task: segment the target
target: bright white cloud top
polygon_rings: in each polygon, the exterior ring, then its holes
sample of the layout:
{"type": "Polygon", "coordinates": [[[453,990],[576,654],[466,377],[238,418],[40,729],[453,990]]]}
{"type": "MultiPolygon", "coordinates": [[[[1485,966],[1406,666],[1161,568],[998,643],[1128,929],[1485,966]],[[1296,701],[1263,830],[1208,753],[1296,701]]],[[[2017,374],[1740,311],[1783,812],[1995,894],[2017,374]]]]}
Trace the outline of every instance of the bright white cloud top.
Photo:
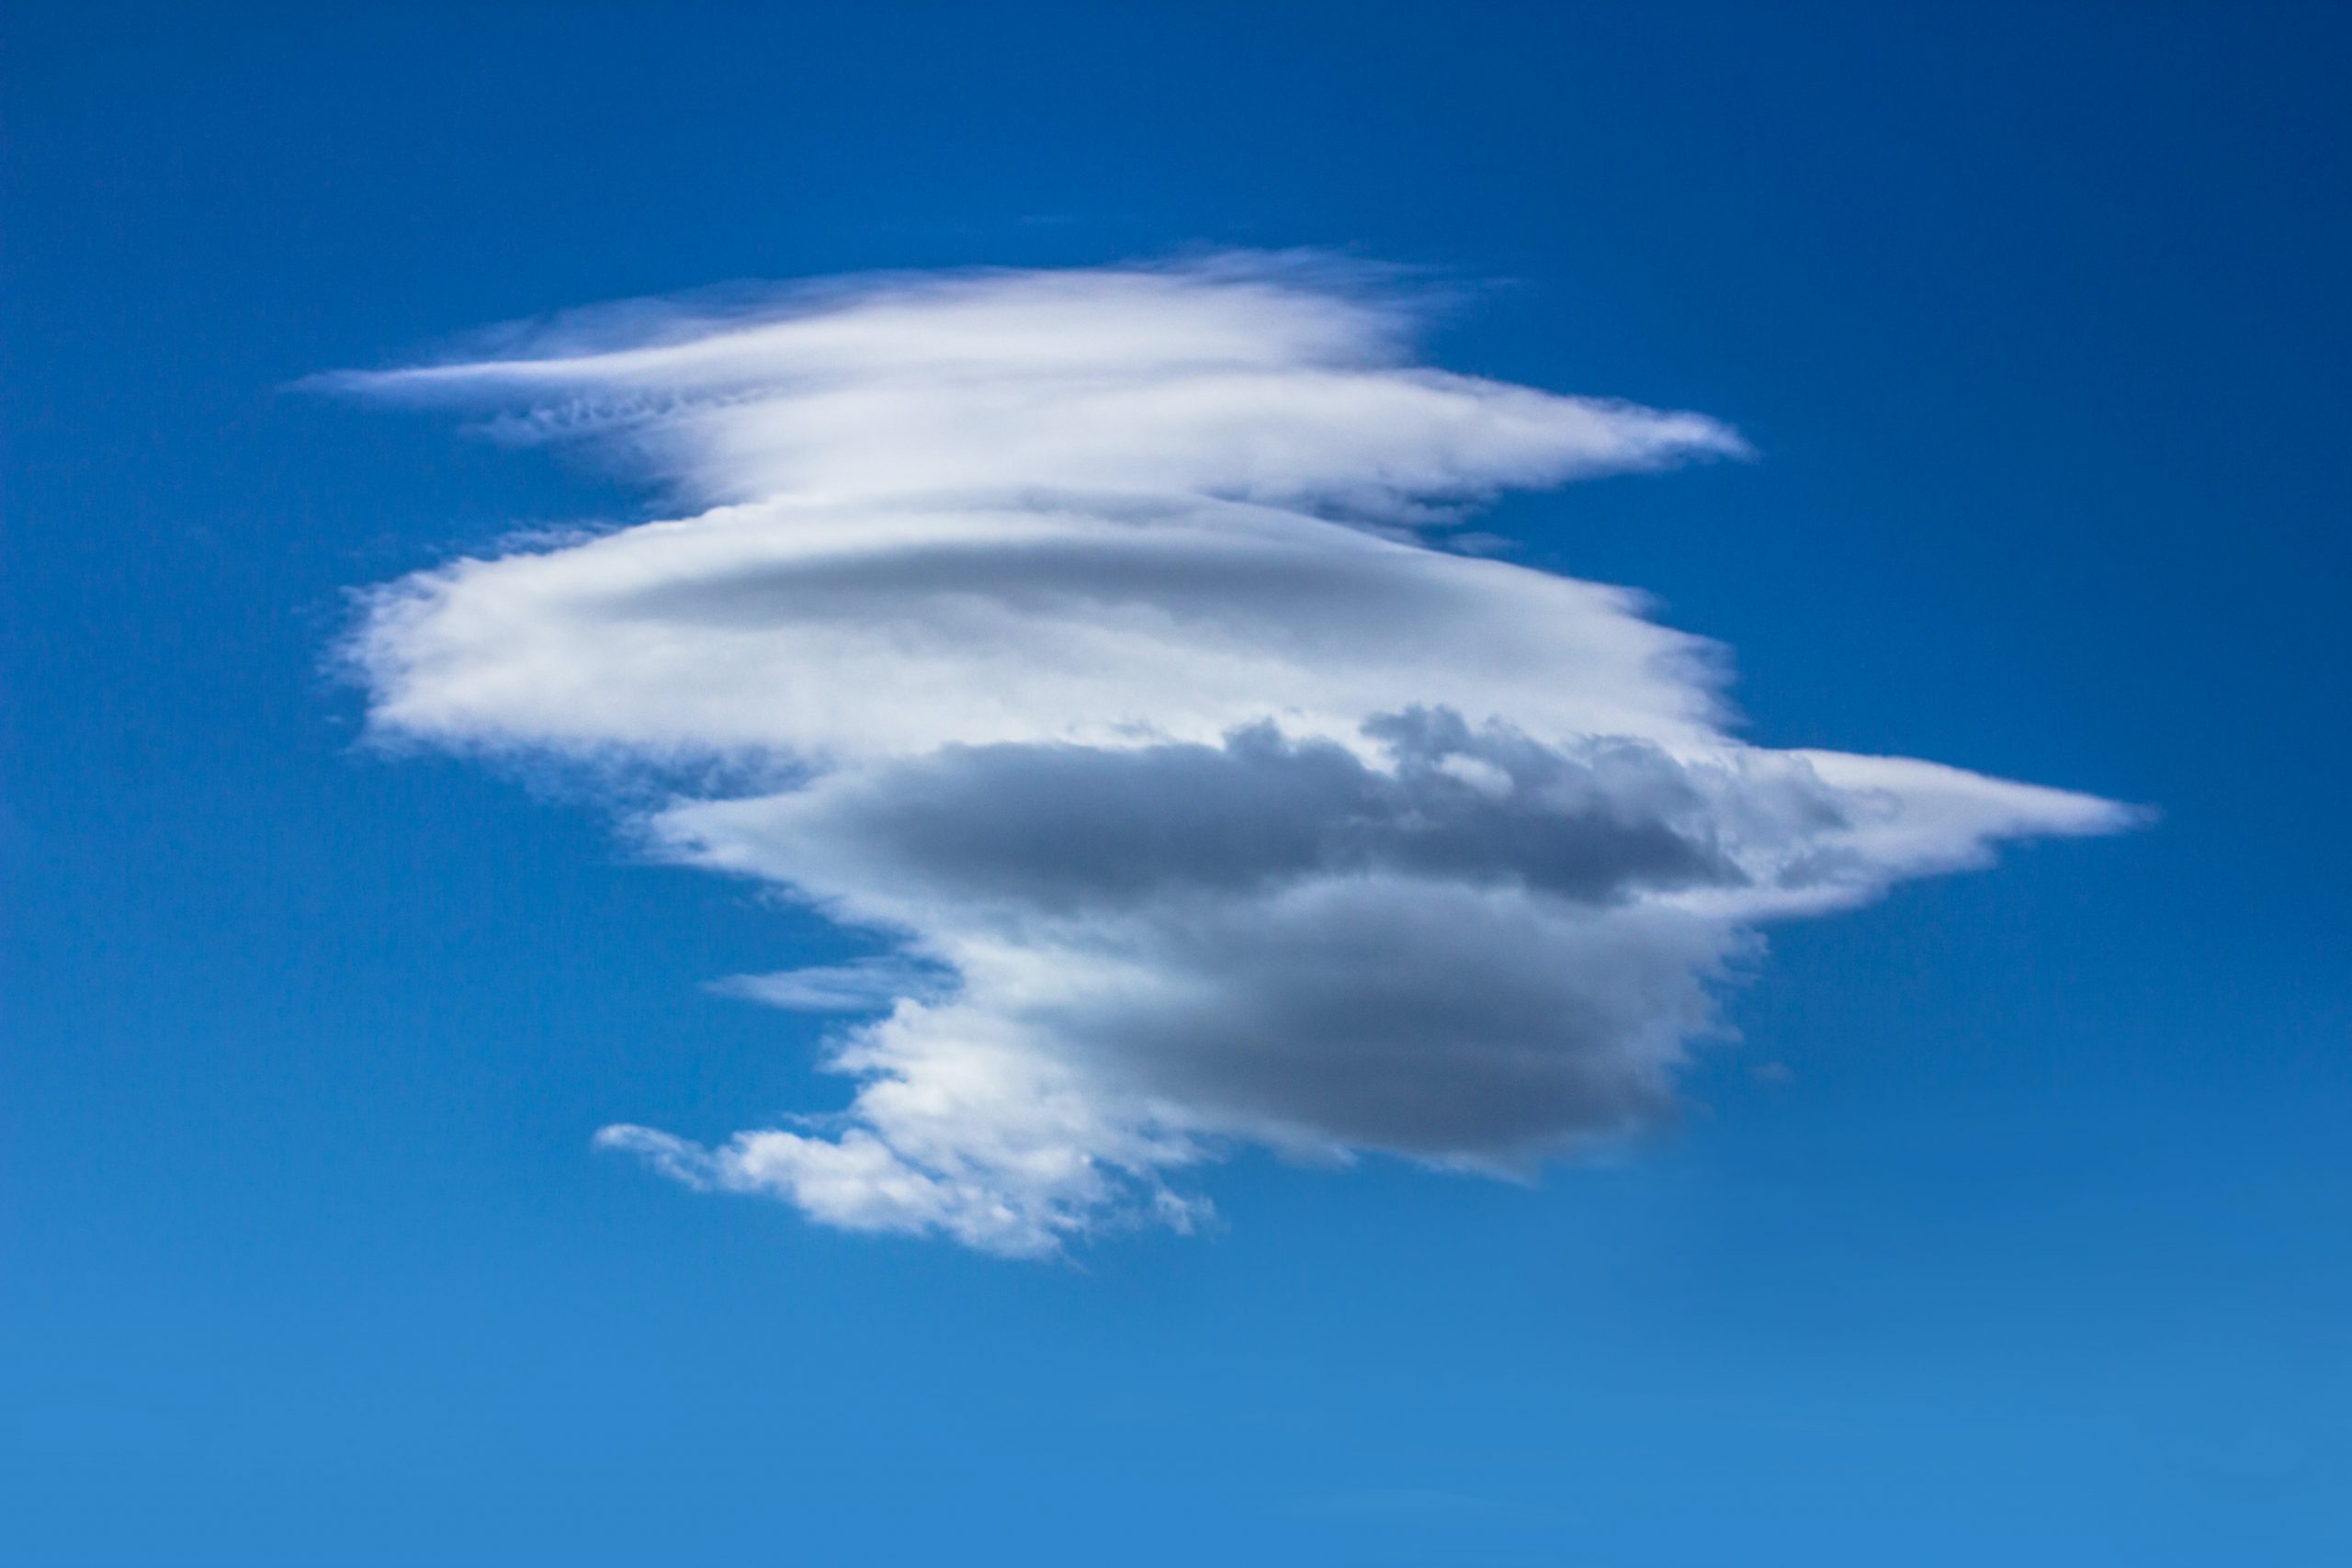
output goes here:
{"type": "Polygon", "coordinates": [[[2001,838],[2109,831],[2129,819],[2114,804],[1915,761],[1758,749],[1727,734],[1710,645],[1645,620],[1635,594],[1432,547],[1446,512],[1493,491],[1741,452],[1738,436],[1710,419],[1453,376],[1410,363],[1413,299],[1370,273],[1291,258],[1229,257],[1182,266],[888,277],[800,288],[725,311],[635,309],[533,334],[507,356],[336,378],[370,394],[450,400],[494,413],[504,429],[611,445],[662,479],[689,515],[449,564],[374,591],[349,646],[379,733],[451,748],[590,759],[667,796],[639,826],[662,854],[775,886],[888,942],[895,957],[735,980],[741,995],[847,1016],[830,1060],[857,1086],[847,1111],[707,1145],[639,1126],[599,1134],[694,1187],[782,1197],[822,1223],[1035,1255],[1120,1224],[1196,1221],[1182,1169],[1243,1140],[1317,1157],[1383,1150],[1444,1166],[1511,1173],[1659,1118],[1687,1043],[1710,1027],[1713,986],[1764,922],[1853,905],[1897,879],[1980,863],[2001,838]],[[763,778],[723,796],[681,780],[763,778]]]}

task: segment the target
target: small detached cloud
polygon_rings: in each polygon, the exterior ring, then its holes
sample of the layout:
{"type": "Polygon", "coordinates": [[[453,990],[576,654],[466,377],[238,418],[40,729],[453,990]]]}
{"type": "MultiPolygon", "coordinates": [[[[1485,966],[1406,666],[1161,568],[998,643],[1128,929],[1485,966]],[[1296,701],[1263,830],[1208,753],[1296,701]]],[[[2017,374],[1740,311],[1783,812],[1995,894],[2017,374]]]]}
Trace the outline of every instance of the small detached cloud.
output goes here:
{"type": "Polygon", "coordinates": [[[842,1016],[828,1059],[855,1088],[836,1116],[707,1143],[638,1126],[599,1135],[695,1189],[773,1196],[851,1230],[939,1235],[1004,1255],[1046,1255],[1112,1228],[1201,1221],[1193,1168],[1241,1142],[1321,1159],[1379,1152],[1511,1176],[1666,1117],[1687,1046],[1713,1027],[1713,993],[1769,922],[1851,907],[1898,879],[1981,864],[2005,838],[2113,831],[2132,816],[2109,802],[1919,761],[1750,747],[1726,732],[1716,649],[1645,619],[1638,595],[1441,547],[1464,507],[1498,491],[1745,453],[1736,434],[1706,417],[1505,385],[1414,365],[1415,299],[1379,273],[1297,257],[1231,256],[1180,266],[889,276],[801,288],[720,310],[635,306],[523,335],[492,358],[329,378],[348,390],[473,407],[507,435],[591,443],[626,456],[686,508],[678,518],[457,560],[371,591],[346,649],[379,735],[466,750],[592,761],[641,801],[636,832],[664,857],[774,886],[889,945],[883,957],[719,982],[738,996],[842,1016]],[[747,794],[679,780],[790,779],[747,794]]]}

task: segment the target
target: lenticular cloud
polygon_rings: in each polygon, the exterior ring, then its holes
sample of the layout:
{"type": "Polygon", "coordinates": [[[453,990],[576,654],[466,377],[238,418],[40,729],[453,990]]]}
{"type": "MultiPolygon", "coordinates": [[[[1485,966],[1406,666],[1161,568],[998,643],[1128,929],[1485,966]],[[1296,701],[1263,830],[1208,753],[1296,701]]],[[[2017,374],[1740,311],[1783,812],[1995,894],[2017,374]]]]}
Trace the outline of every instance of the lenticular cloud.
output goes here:
{"type": "Polygon", "coordinates": [[[1226,258],[1184,266],[898,276],[800,288],[721,310],[636,308],[541,331],[501,356],[336,378],[365,394],[468,405],[509,434],[592,442],[625,455],[677,500],[678,518],[454,561],[373,591],[348,646],[379,734],[466,750],[583,759],[630,773],[641,839],[673,860],[770,884],[888,942],[888,957],[732,980],[742,996],[843,1016],[829,1061],[856,1085],[846,1111],[707,1143],[634,1125],[599,1134],[695,1188],[778,1196],[821,1222],[1037,1255],[1115,1224],[1197,1221],[1183,1169],[1242,1141],[1320,1158],[1374,1150],[1502,1174],[1637,1129],[1665,1114],[1686,1043],[1711,1027],[1711,988],[1767,921],[1848,907],[1900,878],[1977,864],[2001,838],[2106,831],[2125,819],[2110,803],[1912,761],[1756,748],[1727,735],[1709,646],[1645,620],[1634,594],[1442,548],[1446,523],[1491,492],[1740,453],[1739,437],[1711,419],[1453,376],[1410,361],[1411,299],[1375,275],[1294,258],[1226,258]],[[760,780],[724,793],[679,780],[760,780]]]}

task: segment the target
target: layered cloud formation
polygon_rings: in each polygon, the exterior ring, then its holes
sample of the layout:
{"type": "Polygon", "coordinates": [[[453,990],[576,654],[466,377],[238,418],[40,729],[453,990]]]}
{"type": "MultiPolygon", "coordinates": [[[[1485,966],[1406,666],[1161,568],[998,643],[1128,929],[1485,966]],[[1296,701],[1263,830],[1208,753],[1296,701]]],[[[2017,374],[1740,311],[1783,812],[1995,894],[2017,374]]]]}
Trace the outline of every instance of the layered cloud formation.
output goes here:
{"type": "Polygon", "coordinates": [[[1448,522],[1494,491],[1740,453],[1738,436],[1710,419],[1453,376],[1410,362],[1414,299],[1375,274],[1294,258],[1230,257],[1184,266],[888,277],[801,288],[719,310],[635,308],[540,331],[495,357],[336,378],[356,391],[469,406],[512,434],[588,441],[626,455],[677,500],[680,518],[456,561],[373,591],[348,648],[379,733],[458,749],[589,760],[663,797],[635,827],[664,856],[769,884],[887,942],[888,957],[729,981],[754,999],[845,1015],[830,1062],[857,1084],[848,1111],[709,1144],[629,1125],[599,1135],[694,1187],[782,1197],[821,1222],[1038,1255],[1113,1225],[1196,1221],[1182,1169],[1242,1140],[1317,1158],[1380,1149],[1445,1166],[1512,1173],[1664,1115],[1686,1043],[1710,1028],[1713,986],[1765,922],[1849,906],[1899,878],[1977,864],[2001,838],[2109,830],[2127,819],[2111,803],[1912,761],[1758,749],[1726,734],[1712,649],[1644,619],[1634,594],[1442,548],[1448,522]]]}

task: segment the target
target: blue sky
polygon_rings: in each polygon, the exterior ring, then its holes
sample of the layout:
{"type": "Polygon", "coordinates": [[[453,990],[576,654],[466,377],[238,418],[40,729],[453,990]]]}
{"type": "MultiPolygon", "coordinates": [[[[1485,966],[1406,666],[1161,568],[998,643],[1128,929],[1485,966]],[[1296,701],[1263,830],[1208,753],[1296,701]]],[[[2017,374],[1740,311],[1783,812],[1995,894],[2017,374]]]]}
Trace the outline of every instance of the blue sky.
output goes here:
{"type": "MultiPolygon", "coordinates": [[[[1124,1562],[2337,1562],[2350,1548],[2346,1109],[2346,21],[2328,7],[1377,7],[952,8],[24,12],[6,23],[5,333],[6,1030],[0,1112],[0,1561],[35,1564],[605,1562],[693,1556],[1124,1562]],[[808,1206],[700,1195],[591,1140],[622,1122],[707,1145],[847,1102],[858,1083],[819,1070],[828,1022],[712,991],[718,978],[841,963],[874,942],[647,847],[614,788],[532,750],[453,754],[442,706],[392,748],[362,743],[374,691],[330,668],[363,590],[537,528],[692,515],[608,444],[502,445],[464,430],[485,411],[295,389],[305,377],[438,361],[486,324],[746,281],[1126,264],[1306,249],[1457,285],[1414,353],[1480,382],[1698,412],[1739,431],[1756,456],[1517,488],[1475,519],[1520,564],[1649,592],[1657,620],[1729,648],[1745,746],[1906,756],[2157,809],[2141,831],[2007,845],[1993,870],[1904,881],[1859,909],[1783,921],[1722,1003],[1742,1043],[1702,1044],[1643,1133],[1523,1187],[1372,1152],[1344,1170],[1230,1135],[1173,1180],[1215,1223],[1081,1235],[1047,1258],[810,1222],[808,1206]]],[[[1380,1144],[1319,1102],[1283,1128],[1380,1144]]],[[[701,461],[669,486],[736,484],[701,461]]]]}

